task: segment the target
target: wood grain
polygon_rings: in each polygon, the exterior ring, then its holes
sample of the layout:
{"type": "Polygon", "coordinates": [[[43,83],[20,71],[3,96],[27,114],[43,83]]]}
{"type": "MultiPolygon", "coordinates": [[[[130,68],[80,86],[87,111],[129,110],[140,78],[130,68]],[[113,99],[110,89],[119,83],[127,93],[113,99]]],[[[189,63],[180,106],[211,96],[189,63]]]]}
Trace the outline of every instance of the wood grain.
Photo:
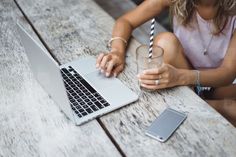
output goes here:
{"type": "MultiPolygon", "coordinates": [[[[101,118],[102,122],[111,135],[119,145],[123,152],[128,156],[158,156],[162,157],[177,156],[195,156],[212,156],[216,157],[229,156],[233,157],[236,153],[235,144],[236,146],[236,132],[235,128],[205,102],[197,96],[187,87],[181,87],[152,93],[145,93],[138,102],[131,104],[121,109],[106,115],[101,118]],[[188,113],[188,118],[172,137],[167,143],[160,143],[150,138],[145,135],[145,130],[156,117],[168,106],[184,112],[188,113]]],[[[110,38],[112,26],[115,22],[91,0],[53,0],[55,1],[40,0],[36,2],[32,0],[17,0],[24,11],[56,57],[63,63],[73,60],[83,55],[91,55],[96,56],[100,51],[105,50],[106,41],[110,38]]],[[[136,48],[139,44],[133,39],[128,50],[127,61],[127,65],[125,71],[119,77],[125,84],[133,90],[138,93],[134,60],[134,53],[136,48]]]]}
{"type": "Polygon", "coordinates": [[[19,41],[19,36],[16,29],[16,21],[19,20],[33,37],[39,41],[34,33],[16,6],[13,0],[1,0],[0,3],[0,157],[32,157],[37,156],[50,157],[54,156],[58,157],[97,156],[120,156],[120,154],[107,136],[96,120],[90,122],[80,127],[76,127],[70,120],[66,119],[64,114],[60,112],[57,106],[47,94],[35,80],[29,68],[27,59],[22,46],[19,41]]]}

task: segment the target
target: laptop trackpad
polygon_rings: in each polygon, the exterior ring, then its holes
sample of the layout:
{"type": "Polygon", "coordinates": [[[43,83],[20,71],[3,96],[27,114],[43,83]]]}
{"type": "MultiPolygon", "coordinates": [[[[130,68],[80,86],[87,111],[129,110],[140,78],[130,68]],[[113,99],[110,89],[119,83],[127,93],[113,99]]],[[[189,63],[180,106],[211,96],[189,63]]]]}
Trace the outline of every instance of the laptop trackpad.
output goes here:
{"type": "Polygon", "coordinates": [[[105,77],[103,73],[99,72],[99,70],[96,71],[86,75],[85,78],[86,76],[86,80],[88,80],[95,88],[100,90],[101,89],[107,88],[112,86],[112,84],[113,86],[115,81],[116,83],[117,79],[115,78],[109,78],[105,77]]]}
{"type": "Polygon", "coordinates": [[[87,75],[86,74],[86,79],[103,97],[112,105],[124,105],[134,101],[138,99],[137,95],[127,87],[118,79],[113,77],[109,78],[105,77],[104,74],[103,74],[98,71],[94,72],[93,72],[87,75]]]}

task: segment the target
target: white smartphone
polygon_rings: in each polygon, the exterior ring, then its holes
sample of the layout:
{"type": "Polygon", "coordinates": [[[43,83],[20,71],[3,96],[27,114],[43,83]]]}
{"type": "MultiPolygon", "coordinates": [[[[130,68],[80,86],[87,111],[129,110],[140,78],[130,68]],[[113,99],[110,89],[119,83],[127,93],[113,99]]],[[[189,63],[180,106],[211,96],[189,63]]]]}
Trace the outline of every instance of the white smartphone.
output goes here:
{"type": "Polygon", "coordinates": [[[181,124],[187,117],[187,114],[180,112],[170,108],[168,108],[164,110],[151,125],[146,131],[146,135],[147,135],[161,142],[164,142],[168,140],[169,138],[181,124]]]}

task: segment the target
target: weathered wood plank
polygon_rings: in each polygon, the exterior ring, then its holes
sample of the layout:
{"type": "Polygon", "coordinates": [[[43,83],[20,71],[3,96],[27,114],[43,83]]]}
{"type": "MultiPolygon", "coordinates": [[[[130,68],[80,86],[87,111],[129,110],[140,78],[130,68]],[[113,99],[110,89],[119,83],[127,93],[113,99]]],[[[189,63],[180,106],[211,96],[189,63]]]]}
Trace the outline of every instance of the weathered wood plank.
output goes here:
{"type": "MultiPolygon", "coordinates": [[[[147,93],[137,102],[122,109],[103,116],[101,120],[107,129],[127,156],[235,156],[236,152],[235,148],[236,142],[236,131],[233,126],[192,92],[188,87],[182,87],[153,93],[147,93]],[[184,123],[167,143],[162,144],[144,135],[144,131],[161,111],[168,106],[169,106],[188,113],[188,118],[184,123]]],[[[92,55],[97,55],[100,51],[105,49],[106,41],[110,38],[112,26],[115,22],[93,2],[90,0],[67,0],[69,1],[58,0],[50,1],[42,0],[35,2],[32,0],[18,0],[20,5],[50,48],[57,58],[64,63],[85,54],[92,55]]],[[[124,72],[119,77],[125,84],[138,93],[138,87],[136,82],[135,65],[133,62],[134,56],[128,55],[127,60],[127,67],[124,72]]],[[[132,54],[139,44],[133,39],[127,54],[132,54]]]]}
{"type": "Polygon", "coordinates": [[[161,95],[157,94],[154,95],[148,94],[143,98],[135,105],[131,105],[110,115],[102,117],[101,120],[113,136],[116,137],[117,142],[123,150],[127,156],[144,156],[147,154],[150,156],[192,156],[220,156],[218,157],[227,156],[235,157],[236,152],[235,148],[236,140],[236,129],[220,115],[206,104],[205,102],[201,100],[196,96],[194,96],[191,90],[187,88],[176,88],[169,91],[168,90],[160,92],[161,95]],[[151,123],[167,106],[188,113],[188,118],[184,123],[177,131],[170,140],[163,144],[151,139],[144,134],[145,130],[151,123]]]}
{"type": "Polygon", "coordinates": [[[33,37],[39,41],[16,6],[13,0],[1,0],[0,3],[0,157],[24,157],[43,156],[54,157],[101,156],[120,156],[120,154],[107,136],[96,120],[90,122],[80,127],[77,127],[60,112],[57,106],[49,97],[41,87],[35,80],[29,68],[27,59],[21,44],[20,44],[15,22],[18,20],[22,23],[33,36],[33,37]]]}

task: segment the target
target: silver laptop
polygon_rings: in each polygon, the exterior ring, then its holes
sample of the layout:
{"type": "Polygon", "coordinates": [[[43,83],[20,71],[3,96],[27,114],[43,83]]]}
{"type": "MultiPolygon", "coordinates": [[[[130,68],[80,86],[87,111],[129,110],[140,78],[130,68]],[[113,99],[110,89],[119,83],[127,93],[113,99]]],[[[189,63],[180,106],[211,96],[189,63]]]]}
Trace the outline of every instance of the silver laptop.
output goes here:
{"type": "Polygon", "coordinates": [[[119,79],[115,78],[107,78],[96,69],[95,66],[96,59],[93,57],[85,57],[75,61],[65,64],[59,66],[58,64],[47,51],[38,44],[26,31],[20,24],[17,24],[18,29],[21,39],[21,41],[24,47],[29,60],[31,69],[37,80],[65,114],[70,119],[75,122],[76,125],[79,125],[94,118],[119,108],[135,101],[139,98],[137,95],[123,84],[119,79]]]}

